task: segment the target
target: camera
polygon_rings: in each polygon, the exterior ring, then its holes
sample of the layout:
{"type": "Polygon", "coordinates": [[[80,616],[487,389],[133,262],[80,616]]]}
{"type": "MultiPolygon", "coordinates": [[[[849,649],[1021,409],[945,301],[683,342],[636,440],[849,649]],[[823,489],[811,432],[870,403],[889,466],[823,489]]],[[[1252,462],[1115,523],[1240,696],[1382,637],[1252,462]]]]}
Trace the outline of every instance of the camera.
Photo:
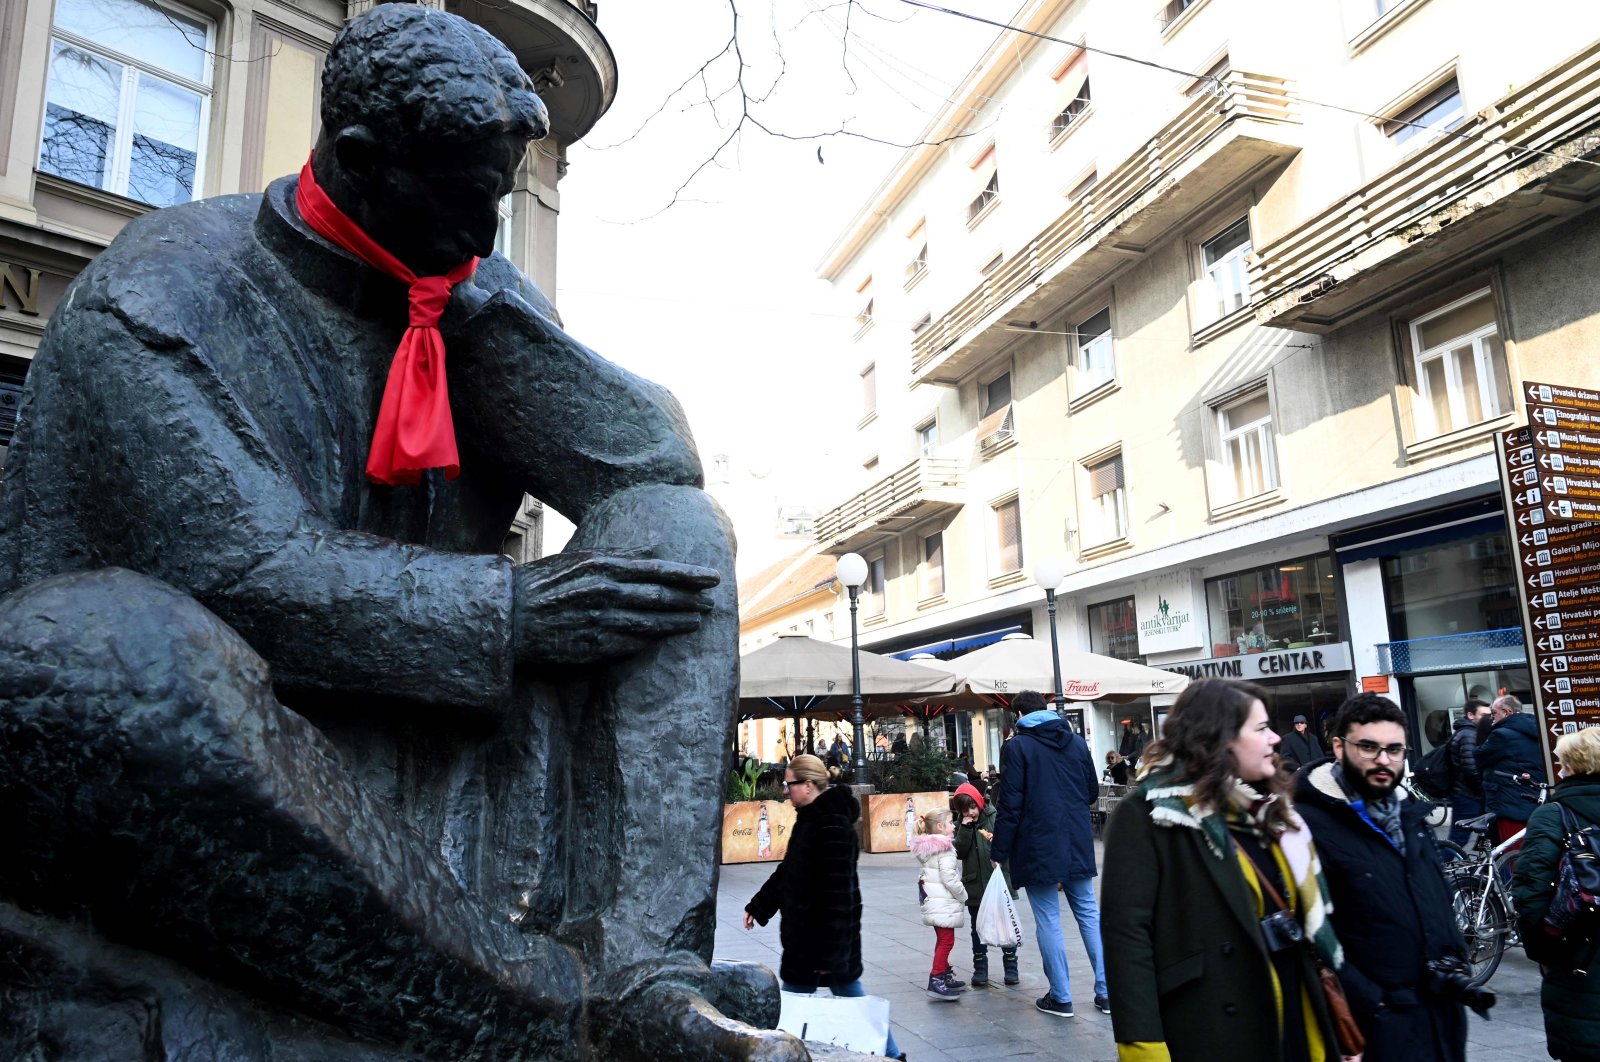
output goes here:
{"type": "Polygon", "coordinates": [[[1426,972],[1424,987],[1427,992],[1436,997],[1460,1003],[1470,1008],[1482,1017],[1487,1018],[1489,1009],[1495,1005],[1497,997],[1493,991],[1471,983],[1471,971],[1469,965],[1461,958],[1447,957],[1428,961],[1425,966],[1426,972]]]}
{"type": "Polygon", "coordinates": [[[1287,910],[1279,910],[1260,920],[1260,924],[1263,940],[1269,952],[1277,953],[1291,949],[1301,944],[1305,940],[1304,930],[1293,914],[1287,910]]]}

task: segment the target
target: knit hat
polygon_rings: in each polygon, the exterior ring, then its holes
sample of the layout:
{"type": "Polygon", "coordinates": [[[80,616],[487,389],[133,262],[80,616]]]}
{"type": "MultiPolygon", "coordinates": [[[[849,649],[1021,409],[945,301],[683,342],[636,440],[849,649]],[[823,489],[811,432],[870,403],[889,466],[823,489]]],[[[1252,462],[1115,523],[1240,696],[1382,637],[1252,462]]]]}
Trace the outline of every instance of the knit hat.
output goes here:
{"type": "Polygon", "coordinates": [[[955,791],[956,794],[965,794],[973,799],[981,812],[985,808],[986,802],[980,791],[970,783],[962,783],[955,791]]]}

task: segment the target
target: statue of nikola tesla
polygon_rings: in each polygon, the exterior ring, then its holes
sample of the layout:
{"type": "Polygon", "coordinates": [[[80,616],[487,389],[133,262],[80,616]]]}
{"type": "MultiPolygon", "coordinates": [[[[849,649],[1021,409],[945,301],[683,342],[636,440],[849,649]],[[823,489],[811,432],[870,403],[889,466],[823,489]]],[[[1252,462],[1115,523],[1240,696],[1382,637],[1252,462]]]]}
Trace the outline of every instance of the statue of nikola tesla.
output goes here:
{"type": "Polygon", "coordinates": [[[775,1018],[776,986],[765,970],[710,964],[721,801],[703,780],[719,778],[732,727],[737,668],[731,532],[701,487],[699,460],[676,401],[568,338],[541,292],[492,249],[502,195],[547,113],[510,52],[477,26],[422,5],[384,4],[346,26],[325,61],[321,133],[306,169],[265,191],[164,209],[137,220],[78,278],[51,321],[32,369],[0,499],[0,945],[0,1048],[72,1041],[86,1058],[132,1052],[95,1036],[197,1046],[196,1058],[805,1058],[798,1040],[733,1020],[775,1018]],[[517,565],[498,551],[525,492],[573,519],[578,531],[562,555],[517,565]],[[131,997],[118,1022],[70,1019],[131,997]]]}

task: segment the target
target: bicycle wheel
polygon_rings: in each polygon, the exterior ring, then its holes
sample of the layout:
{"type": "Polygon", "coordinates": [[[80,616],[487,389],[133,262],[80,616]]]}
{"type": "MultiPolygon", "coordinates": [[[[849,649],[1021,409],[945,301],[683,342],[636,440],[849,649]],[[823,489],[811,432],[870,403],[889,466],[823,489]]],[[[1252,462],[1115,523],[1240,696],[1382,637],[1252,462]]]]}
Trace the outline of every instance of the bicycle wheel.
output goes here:
{"type": "Polygon", "coordinates": [[[1435,841],[1438,850],[1441,864],[1448,868],[1456,864],[1465,864],[1469,859],[1468,852],[1461,846],[1447,839],[1435,841]]]}
{"type": "Polygon", "coordinates": [[[1444,825],[1450,810],[1449,803],[1442,802],[1431,803],[1424,819],[1425,824],[1434,829],[1444,825]]]}
{"type": "Polygon", "coordinates": [[[1468,961],[1472,972],[1471,983],[1478,986],[1487,983],[1498,967],[1506,949],[1509,929],[1509,917],[1500,894],[1488,886],[1482,875],[1452,875],[1448,880],[1455,919],[1466,944],[1468,961]]]}

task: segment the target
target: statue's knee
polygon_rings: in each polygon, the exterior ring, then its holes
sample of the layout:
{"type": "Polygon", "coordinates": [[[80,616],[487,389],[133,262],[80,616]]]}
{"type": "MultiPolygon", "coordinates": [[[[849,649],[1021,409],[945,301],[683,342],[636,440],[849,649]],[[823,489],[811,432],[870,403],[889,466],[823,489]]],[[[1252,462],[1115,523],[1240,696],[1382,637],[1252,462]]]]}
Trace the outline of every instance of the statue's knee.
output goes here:
{"type": "MultiPolygon", "coordinates": [[[[36,727],[49,719],[79,727],[120,729],[131,721],[121,718],[130,713],[147,717],[225,712],[230,704],[270,692],[267,666],[238,634],[191,597],[157,580],[127,570],[114,568],[57,575],[0,598],[0,701],[11,724],[25,717],[36,727]]],[[[159,729],[157,718],[144,720],[159,729]]]]}

